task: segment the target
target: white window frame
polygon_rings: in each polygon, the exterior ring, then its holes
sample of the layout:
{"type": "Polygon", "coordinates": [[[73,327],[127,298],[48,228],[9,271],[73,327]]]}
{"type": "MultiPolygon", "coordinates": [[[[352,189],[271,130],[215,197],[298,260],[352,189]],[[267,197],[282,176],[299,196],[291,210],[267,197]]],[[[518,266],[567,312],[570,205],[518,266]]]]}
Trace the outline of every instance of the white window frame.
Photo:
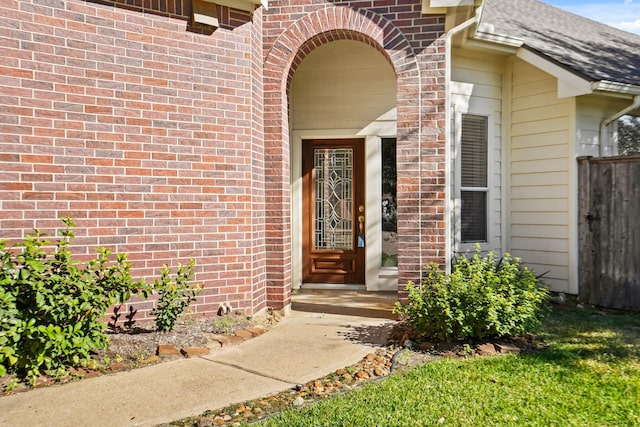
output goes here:
{"type": "Polygon", "coordinates": [[[496,248],[496,243],[495,222],[491,215],[494,210],[496,186],[494,180],[494,173],[492,173],[492,165],[495,164],[495,148],[493,145],[495,141],[495,134],[494,132],[495,122],[493,114],[475,111],[471,109],[467,112],[456,112],[455,117],[455,153],[454,162],[455,178],[454,201],[454,252],[470,253],[474,251],[477,243],[482,251],[488,251],[496,248]],[[462,187],[462,120],[463,116],[470,116],[485,117],[487,120],[487,183],[486,187],[462,187]],[[477,241],[462,242],[461,230],[462,226],[461,221],[461,197],[462,191],[471,191],[484,192],[486,196],[486,241],[477,241]]]}

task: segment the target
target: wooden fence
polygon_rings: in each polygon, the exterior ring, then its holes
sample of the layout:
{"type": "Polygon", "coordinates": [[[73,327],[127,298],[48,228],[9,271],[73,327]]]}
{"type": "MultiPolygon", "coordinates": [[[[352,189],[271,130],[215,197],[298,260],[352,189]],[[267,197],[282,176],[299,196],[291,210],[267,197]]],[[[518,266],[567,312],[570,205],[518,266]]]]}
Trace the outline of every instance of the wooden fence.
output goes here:
{"type": "Polygon", "coordinates": [[[579,189],[579,254],[580,262],[579,297],[582,302],[610,308],[640,310],[640,156],[619,156],[621,157],[600,158],[578,157],[579,189]]]}

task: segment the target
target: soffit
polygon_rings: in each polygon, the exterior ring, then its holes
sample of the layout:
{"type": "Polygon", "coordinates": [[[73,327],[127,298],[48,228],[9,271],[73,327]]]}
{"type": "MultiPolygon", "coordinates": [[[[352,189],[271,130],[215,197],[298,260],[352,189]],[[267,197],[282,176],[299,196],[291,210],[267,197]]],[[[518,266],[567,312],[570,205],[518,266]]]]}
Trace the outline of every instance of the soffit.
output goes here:
{"type": "Polygon", "coordinates": [[[261,5],[267,9],[268,9],[268,0],[192,0],[193,19],[195,23],[207,25],[215,27],[219,27],[219,22],[216,9],[217,6],[225,6],[233,9],[237,9],[253,13],[256,7],[261,5]]]}

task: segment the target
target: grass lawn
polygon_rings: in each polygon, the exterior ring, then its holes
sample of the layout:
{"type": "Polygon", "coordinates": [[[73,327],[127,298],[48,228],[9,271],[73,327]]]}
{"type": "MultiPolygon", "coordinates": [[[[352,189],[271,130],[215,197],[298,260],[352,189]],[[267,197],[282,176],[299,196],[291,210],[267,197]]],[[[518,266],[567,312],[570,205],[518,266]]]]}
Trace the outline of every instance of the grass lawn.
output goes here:
{"type": "Polygon", "coordinates": [[[301,409],[291,409],[263,422],[263,426],[425,426],[432,425],[455,426],[640,426],[640,314],[578,309],[569,312],[556,310],[547,319],[538,335],[542,345],[539,351],[530,354],[460,359],[447,359],[425,364],[403,374],[393,375],[387,379],[301,409]]]}

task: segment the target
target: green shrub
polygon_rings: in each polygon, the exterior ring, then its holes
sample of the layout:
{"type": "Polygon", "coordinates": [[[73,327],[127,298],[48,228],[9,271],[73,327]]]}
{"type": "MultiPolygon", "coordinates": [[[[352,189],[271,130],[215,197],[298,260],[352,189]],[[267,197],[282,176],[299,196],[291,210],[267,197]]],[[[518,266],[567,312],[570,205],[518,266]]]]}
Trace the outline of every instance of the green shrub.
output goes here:
{"type": "Polygon", "coordinates": [[[173,330],[177,321],[183,312],[196,298],[201,289],[199,285],[191,286],[190,280],[194,273],[195,261],[192,260],[188,265],[179,265],[176,273],[172,278],[170,269],[165,265],[161,271],[161,279],[154,281],[153,289],[158,295],[158,299],[151,313],[155,318],[155,323],[158,330],[167,332],[173,330]]]}
{"type": "Polygon", "coordinates": [[[105,331],[105,325],[101,320],[109,307],[126,302],[132,294],[139,293],[144,285],[133,280],[129,272],[131,266],[125,254],[116,254],[116,262],[110,261],[111,251],[99,248],[97,257],[83,264],[73,260],[69,246],[75,236],[71,230],[74,225],[72,219],[64,218],[66,229],[59,231],[60,238],[54,243],[44,239],[44,235],[37,230],[15,246],[16,251],[8,250],[4,241],[0,243],[0,373],[9,372],[33,381],[43,370],[55,375],[63,373],[71,366],[79,366],[90,362],[90,351],[106,348],[108,341],[105,331]]]}
{"type": "Polygon", "coordinates": [[[419,334],[430,339],[445,341],[454,340],[476,340],[517,336],[534,329],[539,323],[543,314],[544,303],[548,297],[548,291],[539,285],[538,280],[530,269],[520,265],[520,260],[507,254],[500,260],[496,262],[494,253],[490,252],[486,257],[481,257],[479,246],[471,259],[462,256],[457,259],[450,275],[443,274],[435,264],[428,266],[421,287],[409,282],[407,287],[408,297],[406,304],[396,303],[396,312],[404,316],[419,334]]]}
{"type": "MultiPolygon", "coordinates": [[[[8,283],[6,279],[0,279],[0,377],[7,373],[7,366],[16,365],[18,356],[17,351],[23,328],[22,322],[20,318],[15,296],[5,288],[8,283]]],[[[0,242],[0,255],[4,258],[5,254],[4,249],[5,245],[4,242],[0,242]]],[[[4,277],[4,274],[0,273],[4,277]]]]}

